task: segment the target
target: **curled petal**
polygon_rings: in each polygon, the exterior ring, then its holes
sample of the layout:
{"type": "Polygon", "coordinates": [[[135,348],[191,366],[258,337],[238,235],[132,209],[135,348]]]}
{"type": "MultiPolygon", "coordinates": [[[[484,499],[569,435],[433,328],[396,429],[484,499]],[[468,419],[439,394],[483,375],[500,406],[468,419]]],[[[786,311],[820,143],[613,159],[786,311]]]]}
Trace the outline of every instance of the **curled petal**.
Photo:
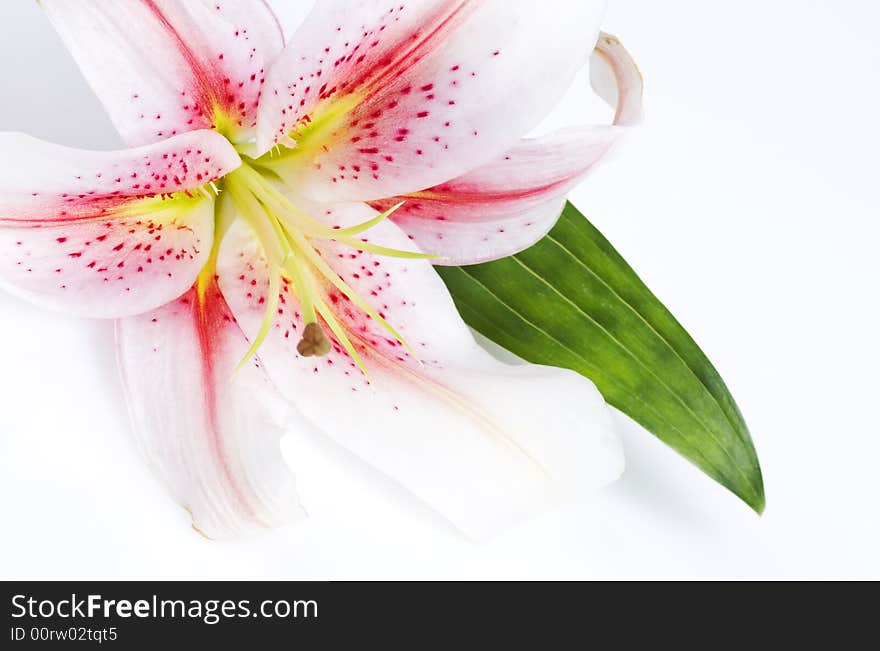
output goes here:
{"type": "MultiPolygon", "coordinates": [[[[477,345],[459,317],[447,291],[426,261],[382,258],[336,244],[315,241],[325,260],[400,333],[419,358],[332,287],[324,287],[325,301],[359,358],[355,360],[325,321],[323,326],[333,345],[327,357],[301,357],[295,348],[302,331],[300,306],[291,283],[285,283],[280,294],[278,317],[258,354],[279,390],[326,434],[410,490],[469,535],[480,539],[570,492],[586,490],[615,479],[622,471],[622,453],[602,398],[589,381],[570,371],[537,366],[513,366],[498,362],[477,345]]],[[[246,334],[253,339],[262,323],[268,288],[265,260],[241,223],[230,231],[221,247],[218,272],[222,292],[246,334]]],[[[335,225],[346,227],[369,218],[371,211],[362,207],[320,210],[322,217],[335,225]]],[[[388,221],[374,227],[370,242],[405,249],[409,240],[388,221]]]]}
{"type": "Polygon", "coordinates": [[[603,32],[600,35],[590,60],[591,83],[596,93],[615,109],[613,124],[623,127],[635,126],[642,121],[642,108],[643,80],[637,65],[617,37],[603,32]]]}
{"type": "Polygon", "coordinates": [[[613,125],[566,129],[538,139],[525,139],[497,159],[451,181],[422,191],[370,203],[381,211],[402,202],[402,207],[394,212],[392,219],[417,242],[422,250],[439,256],[435,264],[473,264],[511,255],[534,244],[553,227],[564,205],[566,194],[597,166],[622,135],[625,128],[641,121],[642,80],[636,64],[615,37],[601,33],[591,60],[591,81],[596,91],[615,111],[613,125]]]}
{"type": "Polygon", "coordinates": [[[277,21],[264,0],[40,0],[45,10],[128,144],[137,145],[158,141],[176,134],[199,129],[217,128],[236,140],[247,140],[255,121],[265,68],[284,46],[277,21]]]}
{"type": "Polygon", "coordinates": [[[223,538],[253,533],[297,519],[304,514],[298,504],[294,481],[282,458],[279,442],[282,435],[286,404],[254,361],[233,375],[233,369],[248,346],[212,280],[201,292],[194,288],[180,298],[148,314],[119,320],[117,328],[118,356],[131,415],[142,453],[175,500],[190,512],[194,527],[209,538],[223,538]]]}
{"type": "Polygon", "coordinates": [[[189,133],[151,146],[117,152],[88,152],[57,146],[19,134],[0,134],[0,223],[0,283],[6,289],[45,306],[93,317],[117,317],[147,311],[181,295],[189,288],[208,258],[213,240],[213,198],[201,188],[238,166],[241,160],[225,139],[209,130],[189,133]]]}
{"type": "Polygon", "coordinates": [[[532,0],[418,0],[398,4],[380,0],[321,0],[269,72],[260,111],[257,141],[259,151],[294,140],[297,146],[263,161],[285,175],[295,175],[311,197],[322,200],[369,200],[415,191],[449,180],[500,155],[548,113],[587,58],[598,33],[598,23],[604,3],[593,0],[575,2],[547,0],[537,12],[532,0]]]}

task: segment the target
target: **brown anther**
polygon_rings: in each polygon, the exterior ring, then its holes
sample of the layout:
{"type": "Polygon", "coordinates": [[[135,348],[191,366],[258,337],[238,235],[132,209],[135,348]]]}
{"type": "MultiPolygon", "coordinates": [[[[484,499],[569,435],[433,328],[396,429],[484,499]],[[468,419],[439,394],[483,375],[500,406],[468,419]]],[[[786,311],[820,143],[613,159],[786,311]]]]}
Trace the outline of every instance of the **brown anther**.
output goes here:
{"type": "Polygon", "coordinates": [[[297,345],[297,350],[299,354],[305,357],[314,356],[323,356],[329,353],[331,348],[331,344],[318,324],[313,322],[306,325],[303,333],[303,337],[297,345]]]}

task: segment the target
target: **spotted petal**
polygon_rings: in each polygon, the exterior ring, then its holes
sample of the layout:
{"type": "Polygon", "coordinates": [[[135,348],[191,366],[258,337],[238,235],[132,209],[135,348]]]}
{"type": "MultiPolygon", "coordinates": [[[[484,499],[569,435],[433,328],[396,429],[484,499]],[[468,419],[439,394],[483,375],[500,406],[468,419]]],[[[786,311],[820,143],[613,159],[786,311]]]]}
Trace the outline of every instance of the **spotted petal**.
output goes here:
{"type": "Polygon", "coordinates": [[[545,235],[557,220],[564,204],[566,193],[594,168],[616,141],[618,135],[613,129],[583,127],[559,132],[543,138],[523,140],[496,161],[446,183],[418,192],[369,203],[381,212],[402,203],[392,216],[395,223],[413,238],[422,250],[440,256],[434,263],[457,265],[478,263],[510,255],[528,247],[545,235]]]}
{"type": "MultiPolygon", "coordinates": [[[[609,425],[609,415],[600,395],[589,381],[569,371],[538,366],[512,366],[497,361],[476,344],[438,278],[427,262],[390,260],[323,241],[318,247],[327,261],[400,332],[422,361],[417,361],[402,344],[332,288],[325,288],[326,298],[371,379],[367,379],[336,336],[330,354],[319,358],[298,356],[296,345],[302,331],[298,302],[290,283],[281,290],[279,316],[259,353],[271,378],[287,398],[330,437],[402,484],[468,534],[479,539],[571,491],[582,491],[615,479],[622,470],[621,448],[609,425]]],[[[247,228],[240,224],[229,232],[221,247],[218,271],[222,291],[244,331],[253,339],[262,323],[268,288],[265,263],[247,228]]],[[[334,225],[347,226],[375,214],[364,206],[322,212],[334,225]]],[[[375,227],[371,241],[404,248],[408,240],[394,225],[387,222],[375,227]]]]}
{"type": "Polygon", "coordinates": [[[524,140],[496,160],[449,182],[422,191],[370,203],[377,209],[383,211],[402,203],[391,217],[423,250],[440,256],[436,264],[472,264],[511,255],[532,245],[545,235],[558,219],[568,192],[595,168],[620,138],[626,128],[641,120],[641,77],[634,61],[615,37],[601,34],[591,60],[591,80],[597,92],[615,111],[614,125],[567,129],[542,138],[524,140]]]}
{"type": "Polygon", "coordinates": [[[321,0],[269,72],[258,124],[258,151],[294,139],[298,145],[263,161],[283,175],[298,179],[311,198],[368,200],[412,192],[444,182],[501,155],[548,113],[588,57],[595,41],[604,2],[547,0],[538,11],[531,0],[412,0],[404,3],[385,0],[321,0]]]}
{"type": "Polygon", "coordinates": [[[199,189],[238,166],[241,160],[226,140],[212,131],[193,132],[144,148],[113,152],[89,152],[60,147],[20,134],[0,133],[0,286],[40,304],[86,316],[113,317],[139,313],[161,305],[187,291],[208,258],[213,240],[213,200],[199,189]]]}
{"type": "Polygon", "coordinates": [[[280,29],[274,16],[263,0],[39,0],[127,143],[134,146],[153,142],[187,131],[217,127],[235,140],[246,140],[254,124],[265,68],[283,47],[280,29]]]}
{"type": "Polygon", "coordinates": [[[117,330],[119,362],[135,429],[144,456],[175,499],[189,511],[195,528],[210,538],[223,538],[252,533],[297,519],[304,514],[299,506],[293,477],[282,459],[279,441],[282,436],[286,406],[260,367],[251,362],[233,376],[233,369],[248,347],[213,280],[200,292],[196,289],[151,313],[119,320],[117,330]]]}

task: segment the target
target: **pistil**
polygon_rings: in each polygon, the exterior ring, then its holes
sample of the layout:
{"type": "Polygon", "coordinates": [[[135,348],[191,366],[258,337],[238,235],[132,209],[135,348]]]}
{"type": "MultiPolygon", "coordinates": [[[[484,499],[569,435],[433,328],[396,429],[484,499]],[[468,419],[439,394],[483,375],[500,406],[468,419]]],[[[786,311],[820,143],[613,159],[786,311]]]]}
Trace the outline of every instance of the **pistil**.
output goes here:
{"type": "Polygon", "coordinates": [[[305,357],[312,356],[322,356],[330,352],[331,346],[330,342],[324,334],[323,331],[317,323],[310,323],[305,326],[303,336],[297,346],[297,350],[299,354],[305,357]]]}

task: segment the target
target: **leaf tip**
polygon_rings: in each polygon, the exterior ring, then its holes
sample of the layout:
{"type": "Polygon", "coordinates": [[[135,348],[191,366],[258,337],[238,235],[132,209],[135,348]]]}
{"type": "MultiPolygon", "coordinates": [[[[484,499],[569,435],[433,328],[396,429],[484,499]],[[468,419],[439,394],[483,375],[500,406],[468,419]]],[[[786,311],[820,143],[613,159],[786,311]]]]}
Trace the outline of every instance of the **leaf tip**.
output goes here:
{"type": "Polygon", "coordinates": [[[766,500],[762,474],[760,468],[757,468],[749,487],[749,491],[737,491],[737,495],[744,502],[759,516],[763,515],[766,505],[766,500]]]}
{"type": "Polygon", "coordinates": [[[764,512],[766,505],[766,500],[763,488],[763,482],[760,485],[760,490],[757,496],[757,499],[753,500],[750,504],[751,507],[755,512],[758,516],[762,516],[764,512]]]}

